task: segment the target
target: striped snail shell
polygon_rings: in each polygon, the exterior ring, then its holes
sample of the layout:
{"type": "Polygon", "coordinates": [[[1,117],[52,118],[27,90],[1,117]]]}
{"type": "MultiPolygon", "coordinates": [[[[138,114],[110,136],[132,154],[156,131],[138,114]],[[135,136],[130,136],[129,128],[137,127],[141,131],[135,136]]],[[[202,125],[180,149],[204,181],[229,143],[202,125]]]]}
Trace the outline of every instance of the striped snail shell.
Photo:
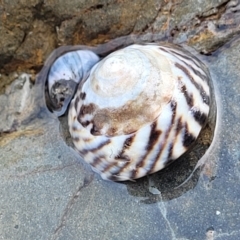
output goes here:
{"type": "Polygon", "coordinates": [[[146,44],[142,45],[132,45],[112,53],[93,66],[88,77],[81,82],[70,105],[68,116],[69,130],[76,149],[88,164],[105,179],[120,181],[136,179],[155,172],[163,168],[186,152],[194,143],[205,124],[209,115],[211,103],[210,75],[204,64],[185,50],[174,45],[164,44],[146,44]]]}
{"type": "Polygon", "coordinates": [[[71,51],[63,55],[56,60],[52,65],[49,71],[47,83],[47,103],[51,110],[58,116],[60,116],[64,114],[69,104],[72,99],[77,87],[77,86],[81,79],[85,79],[88,75],[92,67],[98,62],[100,58],[93,52],[88,50],[80,50],[76,51],[71,51]]]}

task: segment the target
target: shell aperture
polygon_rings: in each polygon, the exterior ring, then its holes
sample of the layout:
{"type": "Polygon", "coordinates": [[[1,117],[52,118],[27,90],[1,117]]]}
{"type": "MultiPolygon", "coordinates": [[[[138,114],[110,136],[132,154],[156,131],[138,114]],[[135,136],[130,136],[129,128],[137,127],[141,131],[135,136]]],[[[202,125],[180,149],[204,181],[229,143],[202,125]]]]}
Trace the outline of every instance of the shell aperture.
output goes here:
{"type": "Polygon", "coordinates": [[[114,52],[110,54],[95,65],[91,70],[89,76],[82,81],[71,103],[68,116],[69,130],[76,148],[85,161],[89,163],[96,172],[100,173],[102,178],[117,181],[136,179],[155,172],[163,168],[186,152],[193,144],[207,121],[211,107],[212,100],[211,79],[207,69],[204,64],[185,50],[174,45],[162,44],[147,44],[143,45],[133,45],[114,52]]]}

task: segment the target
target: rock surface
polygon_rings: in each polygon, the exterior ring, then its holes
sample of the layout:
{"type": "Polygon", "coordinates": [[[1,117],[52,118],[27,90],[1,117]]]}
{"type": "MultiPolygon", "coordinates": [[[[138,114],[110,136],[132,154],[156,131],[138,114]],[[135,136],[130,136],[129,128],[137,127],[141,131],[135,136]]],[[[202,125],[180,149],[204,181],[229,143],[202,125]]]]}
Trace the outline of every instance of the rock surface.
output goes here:
{"type": "Polygon", "coordinates": [[[112,239],[215,240],[236,240],[240,238],[239,224],[240,220],[239,206],[240,202],[239,181],[240,181],[239,150],[240,134],[240,95],[239,66],[240,38],[232,39],[239,34],[239,1],[199,1],[196,8],[196,1],[189,0],[177,1],[85,1],[44,1],[40,0],[22,1],[0,1],[0,12],[1,16],[0,29],[2,35],[0,39],[0,61],[3,73],[10,73],[9,77],[2,75],[0,82],[4,79],[9,82],[16,78],[18,79],[5,89],[5,94],[0,95],[0,117],[1,121],[0,150],[0,239],[112,239]],[[67,128],[64,118],[60,121],[45,109],[38,94],[43,90],[38,85],[32,86],[29,75],[16,75],[10,71],[24,70],[35,73],[52,50],[59,44],[95,44],[119,36],[142,32],[157,33],[161,37],[177,43],[184,42],[202,52],[208,54],[217,49],[211,56],[201,56],[209,68],[218,88],[219,113],[217,133],[212,149],[208,155],[204,168],[196,172],[189,181],[177,188],[192,172],[192,167],[187,172],[185,162],[178,161],[156,175],[141,179],[134,183],[116,183],[104,181],[95,174],[66,143],[69,139],[65,139],[67,128]]]}
{"type": "Polygon", "coordinates": [[[155,0],[146,1],[142,0],[126,1],[105,0],[79,1],[74,0],[68,1],[59,1],[55,0],[51,1],[36,0],[6,1],[0,1],[0,30],[1,34],[0,43],[0,68],[2,73],[9,73],[17,70],[21,71],[38,70],[52,50],[60,45],[77,44],[84,44],[91,45],[104,42],[117,37],[132,34],[140,34],[149,33],[158,34],[159,38],[177,43],[187,42],[187,44],[195,48],[200,52],[206,53],[210,53],[225,43],[240,31],[239,26],[240,18],[238,1],[230,0],[198,1],[197,8],[194,0],[167,1],[163,0],[159,1],[155,0]]]}

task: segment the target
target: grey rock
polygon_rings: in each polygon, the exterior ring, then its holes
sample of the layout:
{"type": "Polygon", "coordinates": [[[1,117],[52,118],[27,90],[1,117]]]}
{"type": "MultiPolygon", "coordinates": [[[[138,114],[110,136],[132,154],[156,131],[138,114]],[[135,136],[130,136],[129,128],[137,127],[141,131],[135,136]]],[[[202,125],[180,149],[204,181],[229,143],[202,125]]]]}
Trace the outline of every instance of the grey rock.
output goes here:
{"type": "Polygon", "coordinates": [[[24,111],[28,107],[29,107],[30,102],[29,97],[30,99],[30,92],[32,84],[30,81],[30,76],[26,74],[21,74],[23,75],[18,76],[16,80],[6,89],[5,94],[1,95],[0,96],[0,100],[1,104],[0,109],[1,114],[0,115],[0,133],[5,132],[10,132],[16,130],[17,125],[19,125],[22,119],[26,118],[26,116],[24,116],[24,111]]]}

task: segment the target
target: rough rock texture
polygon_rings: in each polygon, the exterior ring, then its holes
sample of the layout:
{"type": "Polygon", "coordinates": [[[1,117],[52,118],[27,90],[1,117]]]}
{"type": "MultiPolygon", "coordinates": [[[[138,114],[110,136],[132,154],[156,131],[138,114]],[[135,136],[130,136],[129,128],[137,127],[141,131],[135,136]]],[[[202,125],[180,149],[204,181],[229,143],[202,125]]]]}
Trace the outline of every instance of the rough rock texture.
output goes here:
{"type": "Polygon", "coordinates": [[[81,1],[50,1],[37,0],[33,1],[3,1],[0,6],[0,13],[2,20],[0,23],[0,28],[3,35],[0,41],[0,66],[7,72],[18,69],[23,69],[36,68],[40,66],[52,50],[59,45],[74,44],[89,44],[103,41],[132,33],[136,29],[140,32],[146,27],[148,23],[153,21],[159,10],[161,4],[156,5],[158,1],[151,0],[151,1],[138,0],[130,1],[109,1],[105,0],[81,1]]]}
{"type": "Polygon", "coordinates": [[[0,239],[103,239],[204,240],[240,240],[239,224],[240,220],[240,194],[239,190],[240,172],[239,158],[240,124],[240,78],[240,39],[232,37],[239,35],[239,1],[197,1],[192,0],[172,1],[75,1],[3,0],[0,3],[0,62],[3,74],[0,78],[0,89],[8,85],[0,97],[0,239]],[[48,112],[44,105],[40,94],[43,89],[37,84],[32,86],[29,75],[17,75],[11,71],[25,70],[34,76],[50,52],[59,44],[94,44],[131,33],[159,33],[159,38],[178,43],[184,42],[207,55],[216,50],[211,56],[202,57],[208,66],[218,88],[219,115],[217,133],[213,146],[207,156],[207,161],[203,169],[194,173],[189,181],[178,187],[191,173],[194,167],[192,162],[177,161],[166,169],[158,173],[131,183],[114,183],[101,180],[65,142],[69,143],[69,137],[65,139],[67,130],[65,119],[61,119],[61,127],[58,119],[48,112]]]}
{"type": "Polygon", "coordinates": [[[79,1],[75,0],[67,1],[61,1],[55,0],[51,1],[35,0],[8,1],[2,0],[0,3],[0,31],[1,35],[0,42],[0,68],[2,73],[8,73],[18,70],[39,70],[45,60],[51,51],[59,45],[74,44],[86,44],[90,45],[103,42],[121,36],[132,34],[138,34],[151,33],[158,34],[160,38],[178,43],[182,42],[186,42],[191,46],[196,48],[199,52],[210,53],[228,41],[231,37],[239,32],[240,15],[238,1],[230,0],[198,1],[196,8],[196,1],[192,0],[167,1],[165,0],[138,0],[130,1],[122,0],[105,0],[79,1]]]}

